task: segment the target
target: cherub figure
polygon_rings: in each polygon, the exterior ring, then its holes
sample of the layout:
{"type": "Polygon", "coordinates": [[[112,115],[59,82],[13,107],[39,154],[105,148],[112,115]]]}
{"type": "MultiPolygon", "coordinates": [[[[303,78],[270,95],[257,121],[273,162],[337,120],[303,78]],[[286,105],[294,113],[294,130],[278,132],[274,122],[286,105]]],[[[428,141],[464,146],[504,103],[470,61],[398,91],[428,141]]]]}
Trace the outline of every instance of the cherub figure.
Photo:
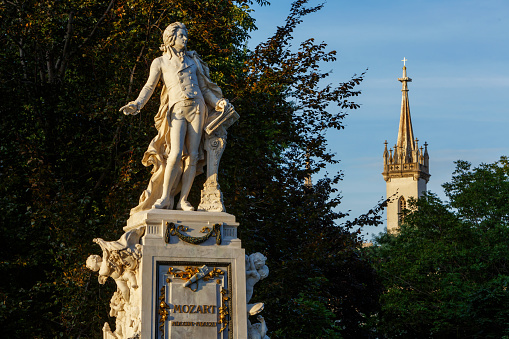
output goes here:
{"type": "Polygon", "coordinates": [[[268,259],[262,254],[258,252],[247,256],[246,254],[246,301],[248,304],[253,294],[253,289],[255,284],[259,281],[267,277],[269,273],[269,268],[265,265],[265,261],[268,259]]]}
{"type": "Polygon", "coordinates": [[[270,339],[266,334],[268,330],[264,319],[261,315],[258,315],[257,318],[260,322],[252,325],[248,319],[247,325],[248,329],[248,339],[270,339]]]}
{"type": "Polygon", "coordinates": [[[126,302],[129,302],[130,298],[130,294],[129,287],[127,283],[128,280],[133,288],[138,288],[136,278],[133,272],[129,270],[124,270],[120,267],[109,260],[109,253],[105,252],[102,259],[99,255],[91,255],[87,258],[86,265],[89,269],[96,272],[99,271],[99,275],[98,280],[100,284],[104,284],[109,276],[114,279],[126,302]]]}
{"type": "Polygon", "coordinates": [[[103,285],[109,276],[116,281],[117,286],[125,300],[128,304],[130,297],[129,285],[133,288],[137,288],[138,286],[135,274],[141,254],[141,246],[138,242],[140,237],[143,233],[143,228],[127,231],[118,241],[105,241],[99,237],[93,240],[100,245],[103,251],[103,256],[95,255],[91,255],[87,258],[86,265],[90,270],[99,272],[98,282],[103,285]]]}

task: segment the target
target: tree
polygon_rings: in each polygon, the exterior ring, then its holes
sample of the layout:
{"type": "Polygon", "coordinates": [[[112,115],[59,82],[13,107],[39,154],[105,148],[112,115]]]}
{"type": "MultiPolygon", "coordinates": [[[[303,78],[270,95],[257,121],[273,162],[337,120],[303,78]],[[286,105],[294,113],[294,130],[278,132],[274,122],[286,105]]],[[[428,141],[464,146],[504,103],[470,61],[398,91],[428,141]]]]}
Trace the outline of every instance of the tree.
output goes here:
{"type": "MultiPolygon", "coordinates": [[[[11,337],[98,337],[108,312],[108,301],[115,284],[100,285],[84,265],[87,255],[98,251],[91,241],[94,237],[117,239],[151,173],[139,163],[145,148],[154,134],[152,119],[158,105],[157,99],[151,99],[139,116],[127,119],[117,111],[144,85],[152,59],[158,56],[162,30],[171,22],[183,21],[189,29],[189,48],[197,51],[210,66],[212,79],[217,82],[241,114],[241,120],[229,130],[228,143],[220,169],[220,181],[228,212],[236,215],[241,224],[240,236],[248,252],[263,251],[269,257],[270,277],[255,290],[255,299],[267,301],[266,318],[270,329],[280,329],[277,337],[284,337],[291,327],[310,325],[308,319],[295,317],[291,305],[317,303],[314,309],[331,311],[322,333],[340,332],[346,337],[363,333],[360,322],[376,310],[377,288],[373,270],[359,252],[360,234],[352,231],[356,224],[378,223],[376,210],[351,223],[336,224],[345,215],[335,211],[340,202],[334,185],[340,181],[340,176],[318,180],[312,188],[303,185],[305,177],[336,161],[327,147],[324,133],[331,128],[340,130],[347,110],[359,107],[349,99],[361,93],[354,88],[364,79],[362,74],[340,84],[319,86],[329,73],[319,71],[324,62],[335,61],[335,52],[326,50],[326,45],[309,39],[294,49],[290,44],[293,31],[305,16],[320,10],[322,6],[307,7],[305,0],[295,1],[285,22],[272,37],[252,51],[244,48],[249,32],[256,28],[249,7],[252,1],[192,0],[148,1],[14,1],[1,3],[1,38],[0,90],[6,96],[0,103],[0,160],[1,190],[0,222],[5,244],[0,249],[1,298],[0,323],[4,334],[11,337]],[[319,281],[321,286],[319,299],[302,293],[319,281]],[[334,327],[331,320],[341,320],[340,327],[334,327]],[[35,314],[41,317],[41,321],[34,321],[35,314]]],[[[200,177],[190,198],[198,199],[200,177]]]]}
{"type": "Polygon", "coordinates": [[[306,1],[295,1],[284,25],[279,27],[275,34],[248,54],[242,76],[237,77],[230,83],[243,90],[235,92],[238,98],[235,104],[241,114],[241,118],[229,137],[229,144],[224,157],[221,176],[231,178],[224,190],[227,209],[241,220],[240,236],[247,251],[257,251],[263,248],[271,268],[270,278],[256,286],[254,300],[263,300],[266,304],[264,315],[270,328],[278,330],[270,337],[281,338],[296,336],[305,337],[307,332],[301,332],[303,328],[314,329],[311,337],[328,337],[333,330],[347,337],[360,337],[370,335],[361,325],[367,316],[377,310],[377,296],[380,290],[369,262],[358,253],[363,241],[357,232],[352,231],[358,225],[379,223],[378,208],[353,222],[338,225],[337,221],[347,215],[336,211],[341,201],[333,187],[340,181],[340,176],[318,180],[313,187],[303,185],[306,176],[316,173],[326,165],[337,161],[327,147],[324,133],[329,129],[341,129],[346,110],[359,108],[351,99],[361,93],[354,88],[363,80],[363,73],[341,84],[320,86],[321,81],[327,79],[329,72],[320,71],[322,64],[336,60],[334,51],[327,52],[325,43],[316,44],[312,38],[294,48],[291,44],[293,31],[305,16],[320,10],[322,6],[305,8],[306,1]],[[340,321],[341,326],[318,326],[307,313],[294,312],[296,305],[306,305],[303,299],[307,296],[307,301],[316,304],[317,309],[327,309],[333,312],[331,319],[340,321]],[[320,281],[320,299],[308,294],[316,281],[320,281]],[[245,157],[228,157],[228,152],[249,155],[245,157]],[[256,137],[247,139],[255,131],[256,137]]]}
{"type": "MultiPolygon", "coordinates": [[[[194,38],[192,48],[200,51],[206,60],[214,55],[214,66],[224,64],[228,58],[241,52],[248,33],[255,26],[242,2],[209,1],[205,2],[185,1],[10,1],[1,3],[2,57],[0,90],[3,95],[0,105],[1,121],[1,226],[5,244],[0,248],[2,282],[0,286],[1,301],[0,320],[4,335],[10,337],[98,337],[108,312],[108,300],[113,288],[111,283],[101,288],[84,264],[87,255],[97,251],[91,241],[95,236],[113,240],[119,237],[126,219],[149,175],[138,161],[152,135],[152,115],[143,115],[131,121],[117,111],[143,84],[150,62],[157,55],[162,31],[168,23],[178,20],[186,21],[194,38]],[[218,16],[211,19],[210,12],[218,16]]],[[[225,74],[236,67],[224,68],[220,69],[225,74]]]]}
{"type": "Polygon", "coordinates": [[[509,163],[505,156],[493,164],[484,164],[472,169],[470,164],[459,160],[451,181],[443,185],[450,202],[444,203],[435,195],[430,193],[416,201],[411,202],[398,235],[382,234],[377,240],[377,246],[371,249],[377,271],[383,280],[385,291],[380,300],[382,309],[376,320],[379,332],[389,338],[426,338],[431,337],[464,338],[501,338],[509,335],[509,295],[507,288],[509,281],[509,249],[507,245],[509,238],[509,204],[509,163]]]}

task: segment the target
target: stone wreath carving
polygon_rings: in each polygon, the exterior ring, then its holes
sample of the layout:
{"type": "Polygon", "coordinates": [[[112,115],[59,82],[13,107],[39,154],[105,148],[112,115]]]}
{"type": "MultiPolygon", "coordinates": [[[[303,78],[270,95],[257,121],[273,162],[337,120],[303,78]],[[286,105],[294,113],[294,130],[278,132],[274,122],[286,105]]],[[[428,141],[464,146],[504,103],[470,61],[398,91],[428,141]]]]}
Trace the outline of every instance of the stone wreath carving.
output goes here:
{"type": "Polygon", "coordinates": [[[214,224],[212,228],[208,227],[204,227],[200,232],[206,234],[201,237],[195,237],[186,235],[180,232],[186,232],[188,229],[188,227],[180,225],[178,226],[171,222],[167,222],[166,227],[165,242],[170,244],[170,235],[176,236],[181,240],[188,243],[197,245],[202,243],[209,239],[211,236],[216,237],[216,244],[221,245],[222,238],[221,235],[221,224],[214,224]]]}

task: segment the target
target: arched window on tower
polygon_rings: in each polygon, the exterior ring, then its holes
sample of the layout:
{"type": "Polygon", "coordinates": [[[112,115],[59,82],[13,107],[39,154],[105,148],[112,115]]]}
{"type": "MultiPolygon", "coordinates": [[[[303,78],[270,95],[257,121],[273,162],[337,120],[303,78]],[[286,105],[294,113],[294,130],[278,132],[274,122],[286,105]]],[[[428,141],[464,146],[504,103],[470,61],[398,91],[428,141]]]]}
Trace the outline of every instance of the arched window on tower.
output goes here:
{"type": "Polygon", "coordinates": [[[403,196],[401,196],[398,201],[398,221],[400,225],[403,221],[403,213],[406,208],[406,201],[403,196]]]}

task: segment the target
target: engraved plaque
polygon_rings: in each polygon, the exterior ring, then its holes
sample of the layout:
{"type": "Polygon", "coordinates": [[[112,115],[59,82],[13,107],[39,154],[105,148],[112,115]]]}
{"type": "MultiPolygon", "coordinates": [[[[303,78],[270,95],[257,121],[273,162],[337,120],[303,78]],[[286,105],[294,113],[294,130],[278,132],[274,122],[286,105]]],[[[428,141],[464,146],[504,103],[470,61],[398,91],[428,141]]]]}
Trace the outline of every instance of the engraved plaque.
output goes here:
{"type": "Polygon", "coordinates": [[[158,263],[158,290],[161,294],[157,297],[159,338],[192,338],[215,339],[227,339],[232,338],[231,324],[232,314],[231,300],[230,265],[226,263],[170,262],[158,263]]]}

